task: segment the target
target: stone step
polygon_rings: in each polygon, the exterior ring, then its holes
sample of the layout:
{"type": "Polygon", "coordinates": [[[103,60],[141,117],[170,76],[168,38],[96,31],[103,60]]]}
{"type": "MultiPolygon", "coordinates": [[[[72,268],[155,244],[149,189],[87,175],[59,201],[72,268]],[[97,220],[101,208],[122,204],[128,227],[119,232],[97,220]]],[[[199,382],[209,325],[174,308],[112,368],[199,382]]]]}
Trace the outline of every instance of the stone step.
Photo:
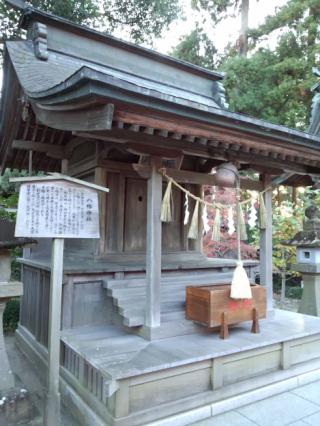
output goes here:
{"type": "MultiPolygon", "coordinates": [[[[191,285],[199,283],[207,284],[211,283],[228,282],[232,279],[232,271],[229,272],[221,272],[217,277],[217,273],[213,274],[201,274],[168,276],[161,277],[161,285],[165,286],[174,283],[184,283],[187,285],[191,285]]],[[[144,287],[146,286],[146,278],[136,278],[128,279],[130,278],[122,280],[113,279],[104,281],[104,287],[110,289],[116,288],[119,289],[123,288],[144,287]]]]}
{"type": "MultiPolygon", "coordinates": [[[[161,308],[161,323],[168,325],[171,321],[172,323],[179,321],[181,325],[185,321],[185,294],[187,285],[197,285],[197,286],[222,283],[223,282],[231,282],[232,270],[231,271],[212,274],[213,273],[186,274],[180,275],[163,276],[161,279],[160,298],[161,308]]],[[[104,287],[107,291],[107,294],[113,299],[113,303],[116,307],[119,314],[123,319],[123,324],[129,327],[135,327],[143,325],[145,321],[146,297],[146,282],[145,278],[127,278],[129,279],[118,280],[114,279],[104,281],[104,287]]]]}
{"type": "MultiPolygon", "coordinates": [[[[136,303],[142,301],[146,302],[146,294],[138,294],[130,295],[126,294],[124,295],[120,294],[122,295],[114,295],[113,297],[113,301],[115,306],[122,306],[131,303],[136,303]]],[[[165,293],[161,292],[161,296],[160,300],[162,304],[163,303],[173,301],[179,301],[184,302],[185,300],[185,294],[186,292],[184,288],[180,290],[176,290],[172,292],[165,293]]]]}
{"type": "MultiPolygon", "coordinates": [[[[146,306],[144,302],[140,302],[142,303],[129,304],[118,307],[118,311],[121,316],[128,317],[132,314],[134,314],[139,311],[144,313],[145,311],[145,306],[146,306]]],[[[179,302],[173,301],[175,302],[169,302],[162,304],[161,305],[161,313],[171,312],[174,311],[179,310],[183,310],[186,303],[177,301],[179,302]]]]}
{"type": "MultiPolygon", "coordinates": [[[[138,310],[136,311],[131,311],[129,316],[122,316],[123,318],[123,324],[129,327],[131,327],[140,326],[144,324],[145,318],[145,314],[144,310],[138,310]]],[[[184,310],[180,310],[178,311],[166,312],[161,314],[161,325],[167,325],[170,321],[173,324],[178,321],[186,321],[185,316],[185,312],[184,310]]]]}
{"type": "Polygon", "coordinates": [[[144,315],[136,315],[138,316],[124,317],[123,320],[123,324],[128,327],[134,327],[141,326],[143,325],[145,320],[144,315]]]}
{"type": "MultiPolygon", "coordinates": [[[[142,286],[135,287],[135,286],[122,287],[118,288],[114,287],[110,289],[107,289],[107,294],[112,297],[121,298],[122,296],[126,297],[137,295],[144,295],[146,292],[146,285],[142,286]]],[[[186,281],[180,282],[175,282],[165,285],[161,285],[161,294],[169,293],[173,291],[181,289],[185,290],[185,288],[191,283],[186,281]]],[[[211,279],[211,282],[206,281],[202,282],[203,281],[191,284],[195,286],[210,285],[216,285],[221,283],[221,279],[215,278],[217,279],[211,279]]],[[[230,280],[231,282],[231,277],[230,280]]]]}
{"type": "Polygon", "coordinates": [[[183,308],[183,310],[168,312],[164,312],[161,316],[161,321],[164,322],[175,321],[179,320],[183,320],[186,318],[185,315],[185,311],[183,308]]]}

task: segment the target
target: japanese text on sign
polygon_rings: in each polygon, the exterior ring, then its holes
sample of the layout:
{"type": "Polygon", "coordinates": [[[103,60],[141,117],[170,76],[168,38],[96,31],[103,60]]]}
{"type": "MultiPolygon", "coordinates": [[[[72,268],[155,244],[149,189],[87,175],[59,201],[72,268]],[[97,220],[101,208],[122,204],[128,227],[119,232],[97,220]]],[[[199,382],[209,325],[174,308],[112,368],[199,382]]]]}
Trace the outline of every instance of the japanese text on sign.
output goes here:
{"type": "Polygon", "coordinates": [[[28,237],[39,238],[43,237],[58,238],[99,238],[99,223],[98,196],[95,190],[71,183],[63,181],[52,181],[48,182],[33,182],[21,184],[18,208],[15,237],[28,237]]]}

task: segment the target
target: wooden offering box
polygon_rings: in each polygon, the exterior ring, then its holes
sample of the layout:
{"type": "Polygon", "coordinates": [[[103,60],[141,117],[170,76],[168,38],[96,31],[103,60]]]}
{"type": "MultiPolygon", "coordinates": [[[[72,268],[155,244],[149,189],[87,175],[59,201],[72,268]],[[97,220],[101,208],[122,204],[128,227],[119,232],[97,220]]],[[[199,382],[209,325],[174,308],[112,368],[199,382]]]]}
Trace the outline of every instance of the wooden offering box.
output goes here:
{"type": "Polygon", "coordinates": [[[235,300],[230,298],[231,284],[220,284],[222,285],[203,286],[199,287],[189,286],[186,289],[186,318],[211,328],[220,326],[220,337],[224,338],[228,337],[228,325],[235,324],[245,321],[253,321],[251,332],[255,333],[259,333],[259,318],[266,318],[266,301],[265,288],[259,285],[252,285],[252,299],[235,300]]]}

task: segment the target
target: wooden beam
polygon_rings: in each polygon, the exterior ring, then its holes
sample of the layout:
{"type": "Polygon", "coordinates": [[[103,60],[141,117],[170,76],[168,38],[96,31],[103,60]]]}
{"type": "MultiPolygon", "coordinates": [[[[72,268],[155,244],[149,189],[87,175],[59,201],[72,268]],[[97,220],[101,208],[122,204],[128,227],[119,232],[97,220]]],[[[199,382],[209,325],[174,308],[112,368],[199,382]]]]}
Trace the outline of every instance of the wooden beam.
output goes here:
{"type": "Polygon", "coordinates": [[[111,129],[112,125],[114,106],[113,104],[109,104],[97,107],[93,107],[88,110],[86,109],[74,111],[51,111],[43,109],[38,105],[34,104],[32,106],[34,110],[37,120],[41,123],[55,129],[70,131],[92,131],[107,130],[111,129]]]}
{"type": "Polygon", "coordinates": [[[89,138],[103,141],[107,143],[114,142],[124,144],[135,142],[148,147],[155,147],[155,145],[161,146],[163,148],[177,151],[178,150],[182,151],[183,154],[196,156],[204,158],[210,158],[211,156],[208,152],[207,147],[198,145],[188,142],[174,140],[158,134],[153,135],[136,133],[125,129],[114,128],[109,132],[103,133],[83,132],[74,132],[74,135],[85,138],[89,138]]]}
{"type": "Polygon", "coordinates": [[[52,144],[40,142],[36,142],[29,140],[13,140],[12,145],[13,149],[33,151],[36,152],[45,153],[49,157],[57,159],[70,159],[74,150],[80,145],[86,142],[86,140],[81,138],[76,137],[72,139],[64,146],[52,143],[52,144]]]}
{"type": "Polygon", "coordinates": [[[182,153],[182,150],[177,150],[165,148],[156,145],[152,146],[143,144],[135,143],[129,143],[124,146],[128,151],[137,155],[145,155],[143,156],[150,155],[160,157],[165,159],[169,159],[181,157],[182,153]]]}
{"type": "Polygon", "coordinates": [[[162,161],[157,158],[152,158],[152,164],[151,175],[148,181],[147,210],[147,233],[146,256],[146,277],[147,281],[146,298],[146,309],[145,326],[149,328],[160,327],[160,291],[161,269],[161,236],[162,226],[160,217],[162,194],[162,178],[158,171],[162,161]]]}
{"type": "MultiPolygon", "coordinates": [[[[192,184],[205,185],[216,186],[216,180],[215,175],[212,175],[190,171],[181,170],[169,168],[166,168],[166,174],[171,177],[175,180],[180,183],[192,184]]],[[[255,190],[259,191],[263,189],[263,184],[259,181],[255,181],[244,178],[241,178],[241,188],[244,189],[255,190]]],[[[152,171],[151,167],[143,165],[137,164],[132,164],[132,168],[142,177],[146,179],[150,178],[152,171]]]]}
{"type": "Polygon", "coordinates": [[[64,152],[65,158],[69,158],[70,159],[72,155],[74,150],[79,146],[86,142],[86,139],[84,139],[79,137],[75,137],[71,139],[70,139],[64,147],[64,152]]]}
{"type": "Polygon", "coordinates": [[[304,146],[296,146],[288,147],[288,143],[278,140],[255,135],[242,131],[226,128],[219,126],[215,126],[201,122],[196,122],[181,118],[173,120],[159,115],[154,114],[151,116],[128,111],[116,111],[114,115],[114,120],[118,120],[130,124],[137,124],[144,127],[152,127],[158,129],[164,129],[173,133],[178,133],[182,135],[191,135],[200,138],[219,140],[219,142],[229,144],[244,145],[253,149],[277,152],[282,155],[289,157],[298,152],[304,158],[312,160],[318,157],[320,161],[319,151],[315,148],[307,148],[304,146]]]}
{"type": "Polygon", "coordinates": [[[294,171],[298,173],[307,173],[306,169],[301,165],[285,161],[273,160],[269,158],[259,158],[256,154],[245,151],[245,147],[241,147],[239,150],[235,151],[221,147],[217,147],[212,144],[212,140],[205,146],[192,142],[188,142],[186,138],[179,141],[161,136],[158,131],[153,135],[135,133],[125,129],[114,128],[105,134],[89,132],[74,132],[74,134],[80,137],[103,141],[107,143],[113,142],[117,143],[126,144],[132,142],[136,142],[141,145],[154,147],[156,145],[161,145],[162,148],[174,150],[181,150],[184,155],[210,159],[210,158],[233,161],[238,161],[252,165],[252,169],[256,165],[265,169],[266,173],[270,168],[277,170],[277,174],[283,171],[294,171]]]}
{"type": "Polygon", "coordinates": [[[12,148],[15,149],[32,151],[45,153],[49,156],[54,156],[54,158],[58,158],[61,159],[65,158],[64,155],[64,149],[62,146],[51,144],[35,142],[28,140],[13,140],[12,144],[12,148]]]}
{"type": "MultiPolygon", "coordinates": [[[[260,230],[260,283],[265,286],[266,290],[267,302],[267,311],[268,315],[272,315],[273,311],[273,279],[272,248],[272,188],[264,193],[264,199],[266,210],[266,228],[260,230]]],[[[271,178],[267,174],[262,177],[262,182],[265,188],[269,187],[271,183],[271,178]]]]}
{"type": "Polygon", "coordinates": [[[277,186],[283,184],[283,182],[284,182],[296,174],[294,173],[283,173],[283,174],[279,176],[272,179],[272,184],[273,186],[277,186]]]}

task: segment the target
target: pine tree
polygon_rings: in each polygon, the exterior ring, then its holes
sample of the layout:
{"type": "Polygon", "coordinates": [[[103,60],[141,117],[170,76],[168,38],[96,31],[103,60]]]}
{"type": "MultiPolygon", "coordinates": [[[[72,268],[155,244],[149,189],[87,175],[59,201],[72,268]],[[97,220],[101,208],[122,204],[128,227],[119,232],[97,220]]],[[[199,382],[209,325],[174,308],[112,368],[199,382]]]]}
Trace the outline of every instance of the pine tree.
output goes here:
{"type": "Polygon", "coordinates": [[[319,0],[290,0],[286,5],[278,9],[274,16],[268,17],[262,25],[254,30],[249,30],[249,46],[254,53],[247,59],[232,57],[226,60],[222,67],[226,74],[225,86],[231,109],[271,121],[304,130],[308,127],[312,94],[310,90],[316,78],[312,75],[312,67],[318,65],[320,4],[319,0]],[[277,37],[277,43],[274,49],[260,47],[267,37],[277,37]]]}
{"type": "Polygon", "coordinates": [[[199,11],[203,11],[205,16],[209,15],[211,19],[213,28],[220,22],[230,15],[241,14],[241,28],[238,40],[237,39],[236,44],[237,52],[242,56],[247,56],[248,50],[248,41],[249,19],[249,10],[250,0],[192,0],[192,5],[195,9],[199,11]]]}
{"type": "Polygon", "coordinates": [[[180,39],[180,41],[170,54],[175,57],[192,63],[199,66],[210,69],[215,69],[218,65],[219,61],[219,57],[217,54],[217,50],[205,32],[201,29],[199,25],[195,25],[197,27],[188,34],[180,39]]]}

